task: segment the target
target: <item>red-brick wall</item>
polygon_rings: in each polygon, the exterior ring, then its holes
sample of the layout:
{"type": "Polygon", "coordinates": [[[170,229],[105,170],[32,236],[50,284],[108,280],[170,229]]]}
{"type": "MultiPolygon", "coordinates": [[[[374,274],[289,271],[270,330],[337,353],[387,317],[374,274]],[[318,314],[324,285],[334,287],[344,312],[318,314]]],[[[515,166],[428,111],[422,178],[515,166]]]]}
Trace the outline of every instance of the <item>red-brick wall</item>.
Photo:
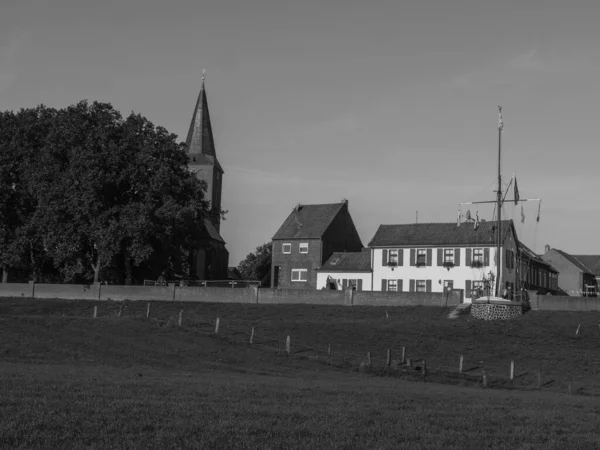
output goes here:
{"type": "Polygon", "coordinates": [[[321,241],[317,239],[292,239],[288,240],[273,240],[272,267],[279,267],[278,271],[272,269],[272,286],[279,288],[306,289],[316,289],[317,281],[317,274],[316,269],[321,266],[321,241]],[[291,281],[292,269],[307,269],[307,282],[291,281]],[[283,243],[292,243],[292,249],[290,254],[283,254],[283,243]],[[308,243],[308,253],[302,255],[299,250],[300,243],[308,243]],[[276,273],[274,272],[278,272],[278,279],[274,280],[276,273]]]}

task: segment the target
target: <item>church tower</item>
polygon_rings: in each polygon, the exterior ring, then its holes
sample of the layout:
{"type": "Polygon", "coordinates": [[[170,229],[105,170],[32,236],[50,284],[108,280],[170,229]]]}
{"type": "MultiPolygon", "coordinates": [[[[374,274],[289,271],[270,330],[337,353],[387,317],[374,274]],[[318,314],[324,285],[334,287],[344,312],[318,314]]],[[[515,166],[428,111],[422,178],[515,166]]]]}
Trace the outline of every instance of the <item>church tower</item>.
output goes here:
{"type": "Polygon", "coordinates": [[[193,114],[186,141],[189,160],[188,164],[191,170],[195,172],[198,179],[205,181],[207,185],[206,200],[210,201],[210,219],[217,231],[220,232],[222,184],[224,172],[216,156],[215,147],[207,101],[205,88],[204,73],[202,79],[202,85],[193,114]]]}
{"type": "Polygon", "coordinates": [[[228,280],[228,263],[229,255],[223,239],[220,234],[220,226],[222,206],[222,185],[224,172],[217,158],[215,148],[205,88],[204,72],[203,71],[202,85],[193,114],[186,141],[188,156],[188,166],[198,179],[206,182],[207,186],[205,199],[210,202],[209,215],[204,221],[200,246],[192,252],[191,275],[195,278],[201,280],[228,280]]]}

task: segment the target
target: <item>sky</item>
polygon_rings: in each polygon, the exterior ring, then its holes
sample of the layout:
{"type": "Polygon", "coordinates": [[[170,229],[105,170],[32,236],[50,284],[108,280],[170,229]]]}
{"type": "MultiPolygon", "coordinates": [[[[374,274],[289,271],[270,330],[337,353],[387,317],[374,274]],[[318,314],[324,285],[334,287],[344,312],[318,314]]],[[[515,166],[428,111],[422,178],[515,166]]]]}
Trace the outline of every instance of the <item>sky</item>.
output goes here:
{"type": "MultiPolygon", "coordinates": [[[[364,246],[368,244],[380,224],[456,221],[459,202],[493,199],[497,174],[498,105],[503,105],[502,171],[505,182],[516,172],[521,197],[542,199],[540,222],[536,222],[537,202],[524,205],[525,223],[520,223],[520,207],[505,205],[505,215],[515,217],[520,238],[538,253],[547,245],[575,254],[600,254],[599,224],[600,160],[597,135],[600,123],[600,1],[554,0],[407,0],[403,1],[279,0],[122,0],[115,2],[68,0],[0,0],[0,110],[16,110],[43,104],[60,109],[84,99],[108,102],[123,113],[137,112],[185,140],[201,82],[202,70],[206,68],[206,89],[218,158],[224,169],[223,206],[228,212],[221,229],[233,266],[261,244],[269,241],[295,205],[347,201],[364,246]]],[[[472,207],[471,212],[492,221],[491,206],[472,207]]]]}

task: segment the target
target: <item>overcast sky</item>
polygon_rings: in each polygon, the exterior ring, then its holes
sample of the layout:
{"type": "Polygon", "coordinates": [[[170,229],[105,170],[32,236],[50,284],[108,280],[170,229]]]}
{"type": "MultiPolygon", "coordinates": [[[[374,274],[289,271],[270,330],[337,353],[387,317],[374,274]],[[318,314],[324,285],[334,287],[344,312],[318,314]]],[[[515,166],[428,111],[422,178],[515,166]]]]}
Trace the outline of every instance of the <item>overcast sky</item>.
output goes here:
{"type": "MultiPolygon", "coordinates": [[[[600,191],[598,137],[600,122],[600,1],[526,0],[296,1],[121,0],[117,2],[70,0],[0,0],[0,110],[46,105],[59,108],[87,99],[110,102],[125,115],[134,110],[185,139],[201,81],[202,69],[206,69],[206,87],[218,157],[225,171],[223,202],[229,212],[221,230],[230,252],[230,265],[235,265],[249,252],[272,237],[296,203],[329,203],[348,199],[352,216],[365,246],[380,224],[415,222],[417,210],[419,222],[455,221],[459,202],[492,199],[496,175],[498,104],[504,105],[503,173],[507,181],[516,171],[522,197],[542,197],[541,223],[535,225],[536,203],[525,205],[526,224],[520,224],[520,210],[508,205],[505,212],[515,215],[523,241],[541,253],[545,243],[572,253],[600,253],[600,191]]],[[[491,208],[481,208],[478,215],[491,220],[491,208]]]]}

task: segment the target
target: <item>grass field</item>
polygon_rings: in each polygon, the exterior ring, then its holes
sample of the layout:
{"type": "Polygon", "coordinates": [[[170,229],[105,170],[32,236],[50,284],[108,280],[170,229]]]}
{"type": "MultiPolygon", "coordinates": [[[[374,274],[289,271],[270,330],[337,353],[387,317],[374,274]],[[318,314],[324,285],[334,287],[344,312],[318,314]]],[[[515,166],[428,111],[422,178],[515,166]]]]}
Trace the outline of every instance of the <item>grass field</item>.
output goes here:
{"type": "Polygon", "coordinates": [[[0,447],[43,448],[519,448],[600,448],[599,411],[600,333],[598,315],[591,313],[532,312],[515,322],[482,323],[462,317],[452,322],[445,318],[449,310],[434,308],[388,308],[384,308],[153,303],[149,322],[145,320],[146,303],[127,303],[118,319],[119,303],[97,303],[99,318],[93,319],[91,302],[2,300],[0,309],[0,447]],[[353,369],[368,350],[375,356],[374,365],[381,368],[387,347],[395,352],[405,344],[411,357],[425,357],[434,373],[425,382],[359,373],[353,369]],[[456,370],[460,353],[465,354],[465,368],[484,365],[494,389],[473,388],[466,380],[436,378],[435,371],[456,370]],[[275,340],[282,342],[289,333],[294,351],[305,356],[323,354],[330,342],[335,355],[346,355],[350,367],[339,368],[277,353],[275,340]],[[506,381],[510,359],[515,359],[518,377],[514,386],[506,381]],[[536,368],[540,367],[548,386],[534,390],[536,368]],[[253,325],[258,346],[246,344],[253,325]],[[220,320],[220,336],[211,336],[217,316],[220,320]],[[573,381],[575,395],[566,395],[566,382],[573,381]],[[183,309],[183,327],[173,326],[183,309]]]}

